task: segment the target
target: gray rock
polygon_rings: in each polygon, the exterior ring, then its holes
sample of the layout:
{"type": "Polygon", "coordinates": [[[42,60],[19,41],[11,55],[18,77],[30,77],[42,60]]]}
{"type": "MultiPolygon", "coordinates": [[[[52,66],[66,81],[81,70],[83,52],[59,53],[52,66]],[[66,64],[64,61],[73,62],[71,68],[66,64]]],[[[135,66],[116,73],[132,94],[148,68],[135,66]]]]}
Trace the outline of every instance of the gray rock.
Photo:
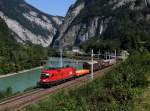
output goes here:
{"type": "Polygon", "coordinates": [[[3,18],[8,26],[15,34],[14,34],[17,41],[23,43],[24,43],[27,41],[29,41],[35,44],[38,44],[43,46],[46,47],[50,45],[59,27],[62,23],[64,19],[63,17],[49,15],[44,13],[40,11],[28,4],[23,0],[0,0],[0,17],[3,18]]]}
{"type": "MultiPolygon", "coordinates": [[[[128,9],[132,11],[137,10],[138,11],[144,10],[145,6],[147,9],[150,4],[150,0],[109,0],[105,2],[103,2],[99,0],[80,0],[82,1],[78,0],[74,5],[72,5],[68,12],[66,16],[63,24],[55,37],[53,44],[55,47],[60,46],[66,47],[71,46],[78,45],[83,42],[90,39],[92,37],[100,37],[102,34],[107,32],[107,29],[112,22],[113,22],[115,18],[114,16],[113,18],[111,13],[116,13],[116,11],[120,10],[122,7],[127,6],[128,9]],[[90,12],[85,11],[85,9],[91,5],[92,5],[93,2],[95,2],[98,1],[102,3],[101,5],[102,9],[99,10],[102,10],[96,13],[100,13],[99,14],[92,16],[87,16],[88,17],[81,20],[78,20],[81,15],[82,17],[85,13],[89,13],[89,15],[90,15],[90,12]],[[80,22],[74,23],[77,20],[80,22]],[[84,9],[84,14],[83,15],[83,11],[84,9]],[[109,10],[108,11],[108,12],[105,11],[109,10]]],[[[138,20],[144,19],[144,15],[141,14],[141,15],[136,18],[138,20]]],[[[146,17],[149,19],[149,16],[146,17]]]]}

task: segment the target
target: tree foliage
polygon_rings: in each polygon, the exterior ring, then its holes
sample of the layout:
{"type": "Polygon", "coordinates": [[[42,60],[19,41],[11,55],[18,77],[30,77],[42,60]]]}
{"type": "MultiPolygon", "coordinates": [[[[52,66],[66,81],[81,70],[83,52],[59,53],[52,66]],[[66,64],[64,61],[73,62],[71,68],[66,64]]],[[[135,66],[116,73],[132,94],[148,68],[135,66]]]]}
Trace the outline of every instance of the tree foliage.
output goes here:
{"type": "Polygon", "coordinates": [[[40,60],[47,59],[47,48],[43,48],[42,46],[38,45],[34,45],[30,43],[29,42],[24,45],[17,43],[12,32],[10,31],[5,23],[1,18],[0,20],[0,74],[4,74],[12,72],[15,72],[26,69],[38,66],[42,65],[41,64],[40,60]]]}
{"type": "Polygon", "coordinates": [[[138,101],[139,98],[143,92],[146,87],[147,89],[148,83],[147,76],[149,76],[150,70],[150,62],[146,62],[150,60],[150,56],[149,52],[137,53],[139,52],[134,52],[130,58],[126,61],[111,71],[106,74],[103,78],[94,80],[94,81],[73,90],[65,92],[61,91],[55,95],[50,96],[46,99],[29,107],[26,108],[26,111],[50,111],[48,110],[57,111],[133,111],[134,107],[136,107],[134,103],[138,101]]]}

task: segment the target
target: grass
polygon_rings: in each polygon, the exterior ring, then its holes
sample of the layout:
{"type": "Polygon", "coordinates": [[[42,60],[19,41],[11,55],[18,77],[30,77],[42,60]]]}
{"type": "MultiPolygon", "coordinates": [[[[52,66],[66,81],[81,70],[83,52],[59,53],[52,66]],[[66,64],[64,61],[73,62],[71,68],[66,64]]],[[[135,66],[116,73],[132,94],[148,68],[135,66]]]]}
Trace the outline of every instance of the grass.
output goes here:
{"type": "Polygon", "coordinates": [[[148,87],[148,89],[144,92],[142,101],[140,105],[138,106],[141,106],[141,110],[146,111],[150,111],[150,87],[148,87]]]}
{"type": "Polygon", "coordinates": [[[62,91],[54,95],[48,97],[39,102],[25,108],[24,111],[135,111],[148,111],[150,107],[150,95],[149,97],[150,86],[148,89],[148,81],[147,77],[150,77],[150,67],[149,63],[150,55],[149,53],[139,54],[141,53],[135,53],[125,62],[123,63],[118,67],[109,72],[102,78],[97,79],[92,82],[89,83],[76,89],[65,92],[66,91],[62,91]],[[143,99],[144,101],[141,100],[143,99]]]}
{"type": "MultiPolygon", "coordinates": [[[[136,107],[135,107],[134,111],[150,111],[150,86],[146,88],[144,92],[139,99],[135,104],[136,107]]],[[[150,76],[146,78],[148,79],[149,83],[150,81],[150,76]]],[[[149,73],[148,75],[150,75],[149,73]]]]}

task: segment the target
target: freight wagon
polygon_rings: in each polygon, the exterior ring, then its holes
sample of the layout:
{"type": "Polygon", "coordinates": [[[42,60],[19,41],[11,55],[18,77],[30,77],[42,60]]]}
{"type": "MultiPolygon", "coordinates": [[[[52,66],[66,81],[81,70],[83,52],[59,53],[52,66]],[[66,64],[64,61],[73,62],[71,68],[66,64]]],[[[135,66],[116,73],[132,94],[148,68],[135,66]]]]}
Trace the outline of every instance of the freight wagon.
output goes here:
{"type": "MultiPolygon", "coordinates": [[[[42,70],[42,73],[40,79],[40,86],[45,86],[54,85],[58,83],[60,83],[66,80],[82,76],[90,73],[91,72],[91,68],[92,62],[88,61],[90,62],[87,62],[83,63],[83,68],[79,70],[77,70],[73,67],[69,67],[57,68],[51,68],[42,70]]],[[[110,66],[110,64],[111,66],[113,62],[111,63],[109,62],[111,61],[94,61],[93,64],[93,70],[94,72],[110,66]]]]}
{"type": "MultiPolygon", "coordinates": [[[[97,61],[93,61],[93,71],[97,71],[101,69],[102,69],[102,65],[101,62],[97,61]]],[[[83,63],[83,69],[87,69],[91,71],[91,68],[92,62],[90,61],[88,62],[83,63]]]]}

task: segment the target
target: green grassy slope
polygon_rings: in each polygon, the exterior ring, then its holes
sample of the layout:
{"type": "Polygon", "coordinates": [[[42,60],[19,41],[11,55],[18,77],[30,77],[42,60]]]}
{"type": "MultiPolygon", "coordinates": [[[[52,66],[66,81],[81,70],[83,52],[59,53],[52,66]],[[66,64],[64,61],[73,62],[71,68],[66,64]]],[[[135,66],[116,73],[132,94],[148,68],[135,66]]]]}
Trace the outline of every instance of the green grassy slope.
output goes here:
{"type": "Polygon", "coordinates": [[[88,83],[88,84],[77,89],[66,92],[60,92],[56,95],[50,96],[45,100],[41,101],[38,103],[34,103],[33,105],[26,108],[25,111],[132,111],[137,107],[136,104],[138,100],[139,102],[139,98],[141,98],[144,91],[148,86],[148,82],[147,77],[148,76],[150,72],[150,68],[149,63],[150,58],[150,54],[148,53],[141,54],[139,53],[135,53],[134,55],[130,57],[127,61],[123,63],[118,67],[114,69],[108,73],[103,78],[92,81],[94,82],[88,83]]]}

